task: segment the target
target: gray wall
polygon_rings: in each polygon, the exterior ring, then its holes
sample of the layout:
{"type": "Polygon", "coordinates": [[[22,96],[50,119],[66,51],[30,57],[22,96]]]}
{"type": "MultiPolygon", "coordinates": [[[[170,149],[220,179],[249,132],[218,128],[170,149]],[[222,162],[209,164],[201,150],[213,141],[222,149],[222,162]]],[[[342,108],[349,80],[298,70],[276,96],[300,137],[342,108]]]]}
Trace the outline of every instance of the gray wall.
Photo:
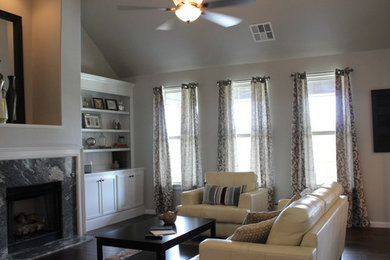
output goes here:
{"type": "MultiPolygon", "coordinates": [[[[7,126],[0,126],[0,148],[17,147],[31,147],[54,146],[80,146],[81,135],[80,130],[80,70],[81,66],[80,35],[80,0],[62,0],[61,13],[61,71],[62,119],[62,126],[49,126],[51,127],[37,125],[31,126],[27,125],[15,126],[5,125],[7,126]]],[[[39,98],[46,99],[51,97],[43,95],[39,98]]]]}
{"type": "Polygon", "coordinates": [[[388,74],[390,66],[390,49],[321,57],[289,60],[234,66],[210,68],[197,70],[136,77],[129,80],[136,83],[135,94],[135,167],[145,167],[145,194],[146,208],[153,209],[152,142],[152,88],[161,85],[175,85],[185,82],[195,81],[199,83],[199,107],[201,130],[201,146],[203,171],[216,170],[217,140],[217,92],[216,81],[223,79],[243,79],[258,75],[269,75],[271,79],[270,83],[272,131],[273,137],[273,152],[276,188],[276,199],[291,197],[290,164],[291,110],[292,92],[292,81],[289,75],[293,72],[319,72],[328,71],[349,66],[355,69],[352,75],[356,121],[364,181],[370,219],[380,225],[384,224],[390,226],[390,206],[388,202],[390,198],[390,153],[373,153],[370,90],[375,89],[390,88],[390,78],[388,74]]]}
{"type": "Polygon", "coordinates": [[[118,79],[117,75],[107,61],[94,42],[90,37],[86,31],[82,27],[81,32],[81,56],[82,54],[81,63],[81,71],[87,73],[106,77],[111,78],[118,79]]]}

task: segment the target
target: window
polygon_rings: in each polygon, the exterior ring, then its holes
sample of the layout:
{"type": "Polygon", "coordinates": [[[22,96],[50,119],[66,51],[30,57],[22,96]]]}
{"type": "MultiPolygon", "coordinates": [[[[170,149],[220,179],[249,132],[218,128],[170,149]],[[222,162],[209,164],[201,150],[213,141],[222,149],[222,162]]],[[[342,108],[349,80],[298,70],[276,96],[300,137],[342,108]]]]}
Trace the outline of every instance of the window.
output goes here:
{"type": "Polygon", "coordinates": [[[181,144],[180,146],[181,130],[181,87],[170,88],[164,89],[165,110],[166,124],[168,136],[169,142],[168,140],[169,145],[171,173],[172,183],[177,184],[181,183],[181,144]]]}
{"type": "Polygon", "coordinates": [[[251,90],[250,81],[248,81],[244,83],[238,82],[233,82],[233,95],[234,103],[233,108],[235,124],[236,132],[237,136],[236,140],[237,148],[237,161],[238,171],[250,171],[251,145],[251,90]]]}
{"type": "Polygon", "coordinates": [[[335,79],[333,74],[321,75],[321,76],[312,74],[307,76],[308,92],[309,99],[310,117],[312,132],[313,153],[314,159],[314,166],[316,174],[316,182],[318,185],[338,180],[337,179],[336,164],[336,141],[335,137],[336,121],[335,84],[335,79]]]}

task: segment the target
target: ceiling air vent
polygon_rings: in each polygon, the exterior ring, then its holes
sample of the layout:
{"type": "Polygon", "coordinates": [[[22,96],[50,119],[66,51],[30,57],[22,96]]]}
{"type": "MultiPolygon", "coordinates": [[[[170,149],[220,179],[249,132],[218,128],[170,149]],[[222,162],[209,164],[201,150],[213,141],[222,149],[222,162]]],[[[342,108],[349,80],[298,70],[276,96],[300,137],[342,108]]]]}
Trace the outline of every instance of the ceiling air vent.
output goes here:
{"type": "Polygon", "coordinates": [[[275,40],[275,36],[273,32],[272,27],[270,22],[266,22],[268,23],[265,23],[249,25],[254,41],[257,42],[268,41],[275,40]]]}

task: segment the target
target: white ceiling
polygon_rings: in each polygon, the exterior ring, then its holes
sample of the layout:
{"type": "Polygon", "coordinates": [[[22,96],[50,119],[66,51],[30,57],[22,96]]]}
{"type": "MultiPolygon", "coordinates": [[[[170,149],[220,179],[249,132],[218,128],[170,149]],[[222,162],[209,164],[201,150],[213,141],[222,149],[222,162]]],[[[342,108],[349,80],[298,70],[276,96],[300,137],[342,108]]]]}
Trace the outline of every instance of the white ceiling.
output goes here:
{"type": "Polygon", "coordinates": [[[156,31],[156,27],[175,16],[173,12],[165,12],[153,10],[133,11],[118,11],[117,5],[134,5],[168,7],[174,7],[172,0],[151,0],[147,1],[127,0],[81,0],[82,25],[120,78],[158,73],[187,70],[208,67],[254,63],[275,60],[327,55],[384,48],[390,48],[390,0],[258,0],[253,4],[213,9],[213,11],[242,18],[244,22],[234,27],[224,28],[202,19],[189,24],[177,21],[173,31],[156,31]],[[248,25],[263,22],[271,22],[276,37],[275,41],[254,43],[248,25]]]}

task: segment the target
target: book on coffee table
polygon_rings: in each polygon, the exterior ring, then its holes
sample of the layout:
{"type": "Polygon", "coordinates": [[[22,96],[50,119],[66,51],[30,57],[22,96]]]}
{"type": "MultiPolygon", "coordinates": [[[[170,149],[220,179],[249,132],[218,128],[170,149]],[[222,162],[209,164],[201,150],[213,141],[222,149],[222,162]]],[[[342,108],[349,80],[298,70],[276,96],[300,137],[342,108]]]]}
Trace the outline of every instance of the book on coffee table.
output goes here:
{"type": "Polygon", "coordinates": [[[175,234],[176,232],[173,227],[174,226],[151,226],[149,230],[153,235],[160,235],[175,234]]]}
{"type": "Polygon", "coordinates": [[[150,230],[150,234],[151,233],[156,236],[159,235],[166,235],[173,234],[177,233],[173,230],[150,230]]]}

